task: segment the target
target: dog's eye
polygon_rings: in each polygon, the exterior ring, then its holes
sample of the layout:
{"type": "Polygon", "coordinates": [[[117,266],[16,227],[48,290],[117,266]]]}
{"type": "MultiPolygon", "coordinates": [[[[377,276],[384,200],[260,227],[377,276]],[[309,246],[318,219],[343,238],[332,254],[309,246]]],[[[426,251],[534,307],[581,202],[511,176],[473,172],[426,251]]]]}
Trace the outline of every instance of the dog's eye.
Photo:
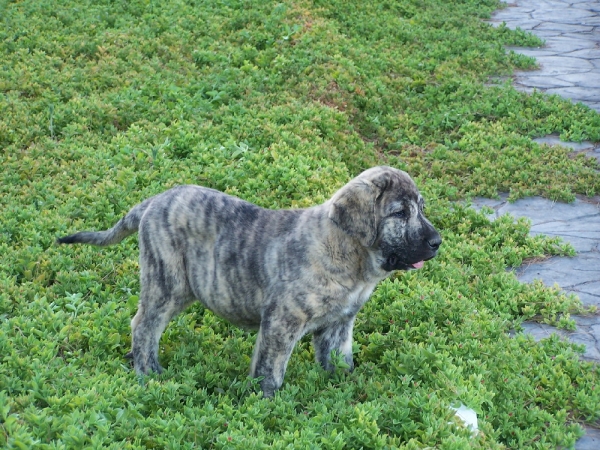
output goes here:
{"type": "Polygon", "coordinates": [[[397,211],[391,214],[391,217],[399,218],[404,219],[407,217],[406,214],[407,213],[403,210],[399,210],[401,211],[397,211]]]}

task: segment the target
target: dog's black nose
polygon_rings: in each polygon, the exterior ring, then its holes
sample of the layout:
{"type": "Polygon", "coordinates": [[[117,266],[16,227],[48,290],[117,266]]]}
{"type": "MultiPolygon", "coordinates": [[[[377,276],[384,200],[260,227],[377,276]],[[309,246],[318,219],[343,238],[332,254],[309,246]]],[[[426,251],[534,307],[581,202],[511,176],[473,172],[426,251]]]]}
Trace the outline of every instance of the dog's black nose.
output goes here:
{"type": "Polygon", "coordinates": [[[436,236],[427,240],[427,242],[431,249],[437,251],[439,248],[442,242],[442,240],[440,236],[436,236]]]}

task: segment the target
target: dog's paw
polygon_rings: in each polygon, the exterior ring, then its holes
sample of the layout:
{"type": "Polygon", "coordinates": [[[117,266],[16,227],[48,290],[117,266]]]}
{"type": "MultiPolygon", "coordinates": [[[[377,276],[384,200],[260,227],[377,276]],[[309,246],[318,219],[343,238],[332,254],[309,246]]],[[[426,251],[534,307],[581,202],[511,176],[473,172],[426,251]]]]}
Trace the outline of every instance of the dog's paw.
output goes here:
{"type": "Polygon", "coordinates": [[[156,358],[151,357],[147,358],[137,357],[133,352],[129,352],[125,357],[128,359],[133,360],[134,366],[136,373],[140,374],[145,375],[152,373],[161,374],[163,371],[163,369],[156,358]]]}

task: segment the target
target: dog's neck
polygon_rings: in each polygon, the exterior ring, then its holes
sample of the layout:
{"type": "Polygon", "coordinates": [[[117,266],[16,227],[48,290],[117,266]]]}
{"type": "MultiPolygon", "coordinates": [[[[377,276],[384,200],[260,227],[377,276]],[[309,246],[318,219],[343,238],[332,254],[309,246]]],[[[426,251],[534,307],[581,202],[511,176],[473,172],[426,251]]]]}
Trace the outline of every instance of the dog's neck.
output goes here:
{"type": "MultiPolygon", "coordinates": [[[[385,271],[381,266],[383,262],[380,252],[375,248],[370,248],[363,246],[357,238],[350,236],[330,219],[326,208],[319,208],[318,216],[320,221],[327,221],[329,225],[321,228],[328,231],[324,238],[325,248],[329,261],[323,261],[323,266],[331,273],[338,273],[344,278],[351,275],[353,279],[358,276],[355,282],[376,283],[389,276],[391,272],[385,271]]],[[[328,205],[320,205],[324,207],[328,205]]]]}

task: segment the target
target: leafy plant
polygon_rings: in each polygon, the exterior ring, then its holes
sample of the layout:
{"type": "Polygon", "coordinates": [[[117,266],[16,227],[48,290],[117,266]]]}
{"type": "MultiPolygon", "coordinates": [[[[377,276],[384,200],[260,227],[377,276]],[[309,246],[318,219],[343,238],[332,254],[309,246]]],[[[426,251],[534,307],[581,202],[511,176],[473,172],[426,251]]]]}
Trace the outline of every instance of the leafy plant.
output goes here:
{"type": "Polygon", "coordinates": [[[554,338],[537,343],[524,336],[509,337],[525,318],[572,326],[569,314],[580,309],[579,301],[540,284],[522,285],[509,270],[530,258],[572,254],[571,248],[553,239],[528,236],[529,224],[506,217],[492,223],[457,200],[506,191],[512,199],[535,194],[563,201],[600,192],[596,161],[535,143],[530,138],[554,132],[569,140],[600,140],[600,115],[554,96],[520,94],[507,83],[487,87],[488,78],[535,66],[532,59],[505,53],[503,45],[540,45],[537,39],[520,30],[493,28],[481,21],[500,5],[495,0],[285,1],[275,4],[263,0],[69,1],[0,2],[0,297],[0,448],[441,448],[445,449],[570,447],[582,433],[579,423],[596,424],[600,416],[597,367],[577,359],[582,349],[554,338]],[[235,328],[196,305],[175,319],[162,337],[160,357],[166,373],[138,380],[125,358],[139,289],[136,240],[110,248],[54,247],[54,237],[76,230],[109,228],[135,203],[177,184],[196,183],[222,190],[268,208],[303,207],[321,203],[358,172],[375,164],[390,164],[412,173],[427,200],[427,213],[445,237],[441,253],[421,271],[399,274],[381,284],[356,320],[354,372],[325,373],[316,365],[308,337],[296,347],[283,387],[272,401],[262,399],[255,381],[246,379],[255,335],[235,328]],[[458,401],[478,411],[481,432],[476,437],[455,423],[450,405],[458,401]]]}

